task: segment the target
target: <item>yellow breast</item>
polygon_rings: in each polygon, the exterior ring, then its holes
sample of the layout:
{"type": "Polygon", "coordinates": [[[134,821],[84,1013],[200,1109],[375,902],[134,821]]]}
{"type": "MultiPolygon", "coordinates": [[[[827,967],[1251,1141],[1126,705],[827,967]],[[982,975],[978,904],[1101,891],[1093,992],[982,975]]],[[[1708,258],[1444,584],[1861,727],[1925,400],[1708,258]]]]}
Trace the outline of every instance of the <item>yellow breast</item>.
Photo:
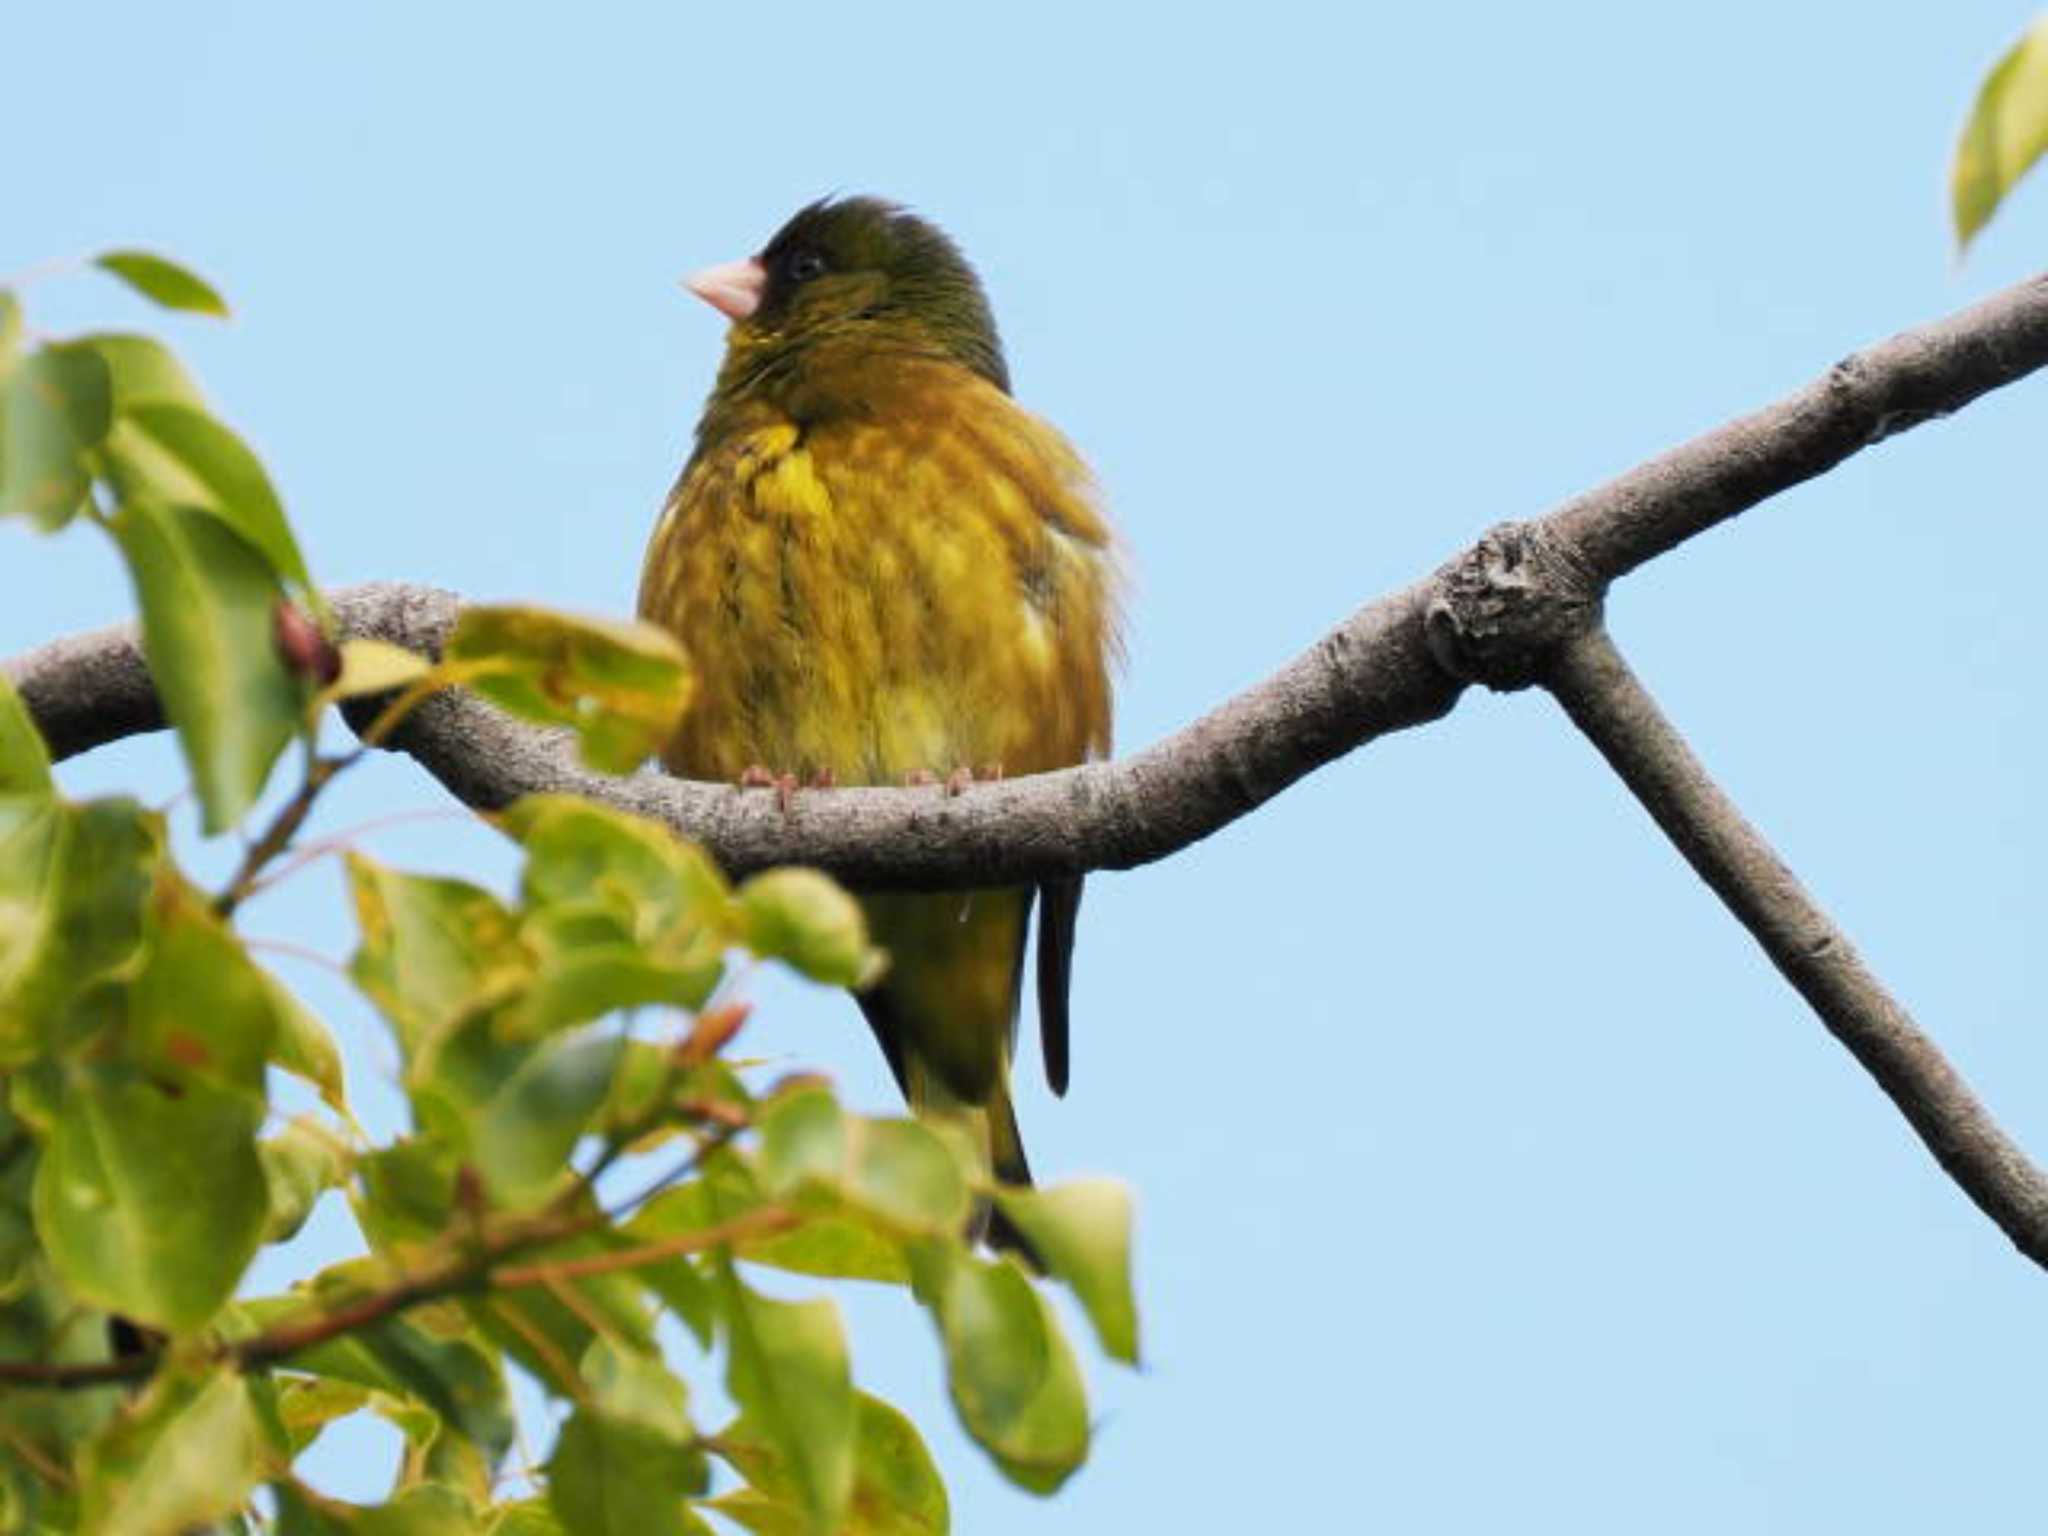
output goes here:
{"type": "Polygon", "coordinates": [[[893,393],[890,409],[806,427],[766,412],[700,447],[674,489],[649,547],[639,601],[641,615],[674,631],[698,667],[702,689],[665,759],[673,772],[731,780],[754,764],[804,777],[827,769],[842,783],[894,783],[907,773],[999,764],[1012,774],[1068,765],[1108,751],[1115,620],[1111,541],[1080,460],[1059,434],[980,379],[937,368],[893,393]]]}

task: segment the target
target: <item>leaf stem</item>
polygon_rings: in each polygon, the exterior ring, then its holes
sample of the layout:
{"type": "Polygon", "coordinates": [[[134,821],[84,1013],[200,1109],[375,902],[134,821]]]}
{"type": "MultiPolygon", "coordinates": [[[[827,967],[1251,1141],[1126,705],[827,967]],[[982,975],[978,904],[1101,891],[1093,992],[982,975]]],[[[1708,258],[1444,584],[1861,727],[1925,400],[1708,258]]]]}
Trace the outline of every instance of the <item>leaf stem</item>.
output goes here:
{"type": "Polygon", "coordinates": [[[256,890],[260,876],[269,864],[285,851],[311,812],[322,790],[339,774],[360,759],[368,748],[361,747],[341,756],[323,757],[309,744],[306,772],[299,788],[247,850],[237,870],[213,904],[217,915],[227,918],[256,890]]]}

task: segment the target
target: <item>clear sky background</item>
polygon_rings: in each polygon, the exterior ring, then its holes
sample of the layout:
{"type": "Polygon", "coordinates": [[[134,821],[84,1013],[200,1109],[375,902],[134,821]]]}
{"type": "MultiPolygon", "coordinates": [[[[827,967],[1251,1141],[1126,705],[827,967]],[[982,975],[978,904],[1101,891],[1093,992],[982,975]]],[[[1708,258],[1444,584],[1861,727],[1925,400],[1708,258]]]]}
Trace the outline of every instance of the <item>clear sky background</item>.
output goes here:
{"type": "MultiPolygon", "coordinates": [[[[1704,6],[891,6],[15,5],[8,17],[0,271],[130,242],[188,259],[238,306],[232,326],[165,320],[91,276],[36,287],[32,323],[158,327],[267,458],[323,581],[393,577],[619,614],[720,351],[719,319],[675,287],[688,268],[752,251],[797,204],[836,188],[905,198],[958,236],[992,289],[1021,399],[1062,425],[1097,465],[1137,567],[1120,739],[1143,745],[1267,673],[1360,603],[1422,574],[1499,519],[1525,516],[1803,382],[1845,352],[2024,276],[2048,253],[2048,185],[2027,186],[1958,269],[1943,216],[1944,165],[1971,90],[2032,13],[2028,0],[1903,7],[1749,0],[1704,6]]],[[[1089,1362],[1100,1428],[1093,1460],[1050,1509],[1004,1485],[953,1425],[927,1324],[900,1296],[850,1293],[860,1377],[922,1422],[950,1481],[960,1531],[2009,1532],[2040,1528],[2048,1284],[1957,1191],[1543,696],[1470,696],[1446,722],[1367,748],[1178,859],[1093,882],[1078,960],[1074,1091],[1056,1103],[1027,1055],[1021,1113],[1040,1172],[1114,1171],[1137,1188],[1146,1372],[1089,1362]]],[[[1628,579],[1611,601],[1616,637],[1705,757],[2025,1145],[2048,1150],[2042,694],[2046,378],[1879,448],[1628,579]]],[[[0,654],[129,611],[118,563],[85,528],[50,541],[0,526],[0,654]]],[[[892,1104],[881,1061],[844,999],[769,983],[751,1047],[830,1069],[862,1104],[892,1104]]],[[[249,909],[249,927],[341,955],[349,941],[332,864],[249,909]]],[[[280,961],[353,1046],[357,1095],[389,1124],[376,1025],[325,973],[280,961]]],[[[384,831],[370,846],[413,866],[511,868],[488,834],[436,823],[384,831]]],[[[327,826],[447,798],[396,760],[345,786],[327,826]]],[[[310,1466],[322,1487],[367,1497],[387,1475],[384,1437],[344,1432],[310,1466]]],[[[71,786],[173,788],[176,760],[149,741],[75,764],[71,786]]],[[[304,1243],[315,1258],[355,1240],[331,1196],[304,1243]]]]}

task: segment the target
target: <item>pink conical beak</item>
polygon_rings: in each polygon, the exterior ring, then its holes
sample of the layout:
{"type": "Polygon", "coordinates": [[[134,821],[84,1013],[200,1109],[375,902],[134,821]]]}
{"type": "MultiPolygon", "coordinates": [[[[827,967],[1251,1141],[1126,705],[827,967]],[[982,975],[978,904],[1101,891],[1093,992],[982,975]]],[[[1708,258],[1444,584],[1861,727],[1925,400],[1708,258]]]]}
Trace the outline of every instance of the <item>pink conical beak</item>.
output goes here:
{"type": "Polygon", "coordinates": [[[736,322],[749,318],[759,307],[767,281],[767,273],[760,261],[752,257],[704,269],[689,276],[683,284],[688,290],[736,322]]]}

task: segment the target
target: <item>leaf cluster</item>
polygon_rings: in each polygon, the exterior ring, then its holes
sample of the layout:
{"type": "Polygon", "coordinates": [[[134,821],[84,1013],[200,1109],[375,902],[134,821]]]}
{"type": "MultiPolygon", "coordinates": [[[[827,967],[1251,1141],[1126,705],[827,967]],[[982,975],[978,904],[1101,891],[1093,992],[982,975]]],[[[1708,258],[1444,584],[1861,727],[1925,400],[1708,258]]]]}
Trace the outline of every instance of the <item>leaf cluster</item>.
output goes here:
{"type": "MultiPolygon", "coordinates": [[[[957,1126],[852,1113],[818,1077],[761,1084],[727,1058],[747,1009],[734,995],[751,965],[777,961],[828,987],[860,986],[882,966],[853,899],[814,871],[772,870],[734,887],[704,854],[655,824],[568,797],[533,797],[494,818],[524,856],[516,891],[390,866],[340,841],[357,940],[346,973],[389,1030],[409,1124],[378,1142],[353,1117],[335,1039],[237,928],[241,905],[316,855],[300,838],[324,790],[361,755],[321,746],[332,704],[366,699],[372,745],[439,689],[466,687],[513,714],[573,731],[594,768],[630,772],[672,729],[691,692],[688,661],[656,630],[523,607],[469,609],[439,658],[338,635],[262,466],[160,343],[115,332],[30,342],[15,295],[0,290],[0,511],[52,531],[82,522],[107,532],[136,591],[144,650],[188,766],[204,832],[243,831],[247,851],[218,889],[186,872],[165,814],[131,798],[69,799],[24,704],[0,676],[0,1529],[147,1536],[210,1529],[314,1533],[939,1532],[949,1528],[946,1492],[915,1426],[859,1387],[835,1301],[763,1284],[762,1272],[895,1286],[929,1315],[961,1423],[1014,1483],[1047,1494],[1084,1461],[1090,1430],[1078,1359],[1039,1280],[969,1240],[988,1202],[999,1201],[1116,1360],[1137,1360],[1126,1192],[1107,1180],[998,1191],[957,1126]],[[293,1467],[331,1425],[360,1413],[395,1424],[405,1445],[385,1502],[346,1504],[302,1482],[293,1467]],[[363,1249],[275,1294],[250,1294],[245,1277],[263,1248],[290,1242],[329,1196],[345,1201],[363,1249]],[[529,1376],[563,1417],[541,1464],[523,1462],[511,1382],[529,1376]],[[703,1425],[690,1382],[718,1369],[738,1414],[703,1425]],[[656,1330],[672,1314],[693,1350],[664,1351],[656,1330]],[[299,772],[273,784],[294,745],[299,772]]],[[[121,251],[97,265],[170,307],[225,314],[210,286],[160,257],[121,251]]]]}

